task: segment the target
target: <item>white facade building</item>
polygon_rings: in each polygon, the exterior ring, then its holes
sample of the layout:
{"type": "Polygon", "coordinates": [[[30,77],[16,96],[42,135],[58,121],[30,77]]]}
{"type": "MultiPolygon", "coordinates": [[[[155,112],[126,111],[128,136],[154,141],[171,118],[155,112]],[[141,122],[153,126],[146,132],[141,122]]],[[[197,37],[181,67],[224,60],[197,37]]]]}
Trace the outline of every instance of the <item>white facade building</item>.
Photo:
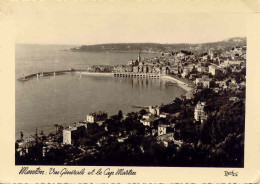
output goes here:
{"type": "Polygon", "coordinates": [[[71,145],[78,135],[79,135],[84,131],[86,130],[86,124],[82,123],[76,123],[75,126],[71,127],[69,127],[63,130],[63,144],[66,144],[71,145]]]}
{"type": "Polygon", "coordinates": [[[86,117],[86,121],[90,123],[94,123],[95,121],[95,119],[93,115],[87,115],[86,117]]]}
{"type": "Polygon", "coordinates": [[[198,102],[195,108],[194,114],[194,118],[196,121],[200,121],[202,122],[207,119],[207,118],[206,114],[204,110],[205,104],[205,102],[198,102]]]}
{"type": "Polygon", "coordinates": [[[149,106],[149,112],[153,115],[158,115],[159,117],[160,113],[160,110],[158,106],[149,106]]]}

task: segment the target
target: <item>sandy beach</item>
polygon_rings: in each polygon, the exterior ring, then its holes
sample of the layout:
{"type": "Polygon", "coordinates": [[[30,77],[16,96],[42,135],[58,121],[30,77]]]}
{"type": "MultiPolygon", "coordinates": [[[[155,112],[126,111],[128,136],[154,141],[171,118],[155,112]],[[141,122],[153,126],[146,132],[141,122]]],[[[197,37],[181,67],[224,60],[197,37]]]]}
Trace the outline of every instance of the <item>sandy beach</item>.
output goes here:
{"type": "Polygon", "coordinates": [[[164,75],[166,76],[161,76],[161,79],[169,80],[170,81],[176,82],[178,86],[179,86],[188,92],[190,92],[193,88],[189,86],[184,82],[170,76],[168,76],[164,75]]]}
{"type": "Polygon", "coordinates": [[[113,73],[108,73],[94,72],[81,71],[77,71],[76,74],[86,75],[99,76],[113,76],[113,73]]]}
{"type": "MultiPolygon", "coordinates": [[[[164,80],[167,80],[171,81],[176,82],[178,86],[179,86],[188,92],[192,90],[192,87],[188,86],[188,84],[173,77],[166,75],[159,77],[164,80]]],[[[75,73],[82,75],[100,76],[112,76],[114,75],[113,73],[109,73],[93,72],[82,71],[78,71],[75,73]]]]}

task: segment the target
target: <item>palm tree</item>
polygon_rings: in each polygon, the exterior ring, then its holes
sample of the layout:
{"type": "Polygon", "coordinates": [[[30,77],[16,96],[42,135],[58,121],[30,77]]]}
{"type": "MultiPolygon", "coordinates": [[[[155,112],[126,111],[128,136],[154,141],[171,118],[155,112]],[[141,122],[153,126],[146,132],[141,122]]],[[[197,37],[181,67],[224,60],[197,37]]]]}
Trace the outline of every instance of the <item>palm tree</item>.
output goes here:
{"type": "Polygon", "coordinates": [[[117,117],[119,121],[121,121],[123,117],[123,114],[121,110],[119,110],[118,115],[118,117],[117,117]]]}
{"type": "Polygon", "coordinates": [[[43,130],[42,132],[41,130],[40,135],[44,135],[43,130]]]}
{"type": "Polygon", "coordinates": [[[23,137],[24,135],[22,131],[20,132],[21,140],[23,140],[23,137]]]}
{"type": "Polygon", "coordinates": [[[58,124],[53,125],[56,127],[56,135],[58,131],[58,124]]]}
{"type": "Polygon", "coordinates": [[[36,127],[35,132],[36,130],[35,135],[37,139],[38,136],[38,129],[36,127]]]}

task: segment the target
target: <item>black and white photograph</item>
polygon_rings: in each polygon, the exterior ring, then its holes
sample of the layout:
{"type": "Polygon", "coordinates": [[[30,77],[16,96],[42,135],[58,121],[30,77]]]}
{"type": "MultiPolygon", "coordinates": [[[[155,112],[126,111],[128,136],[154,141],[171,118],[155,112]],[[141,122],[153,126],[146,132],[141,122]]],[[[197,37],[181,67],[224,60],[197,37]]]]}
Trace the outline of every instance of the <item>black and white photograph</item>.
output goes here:
{"type": "Polygon", "coordinates": [[[246,127],[251,122],[246,120],[248,80],[248,17],[245,13],[229,12],[165,12],[154,10],[135,5],[136,12],[124,11],[111,2],[99,2],[104,9],[99,9],[96,2],[41,2],[14,2],[11,7],[14,30],[14,118],[13,141],[9,143],[13,151],[12,158],[19,175],[42,174],[42,168],[48,167],[48,175],[55,174],[57,165],[65,169],[64,175],[83,175],[86,170],[81,168],[95,167],[92,174],[101,173],[110,177],[114,175],[138,175],[134,168],[188,168],[221,169],[222,176],[231,178],[240,175],[236,170],[246,168],[246,139],[246,127]],[[71,166],[79,168],[71,171],[71,166]]]}
{"type": "Polygon", "coordinates": [[[98,15],[81,12],[50,14],[36,6],[40,10],[27,12],[34,16],[24,15],[19,17],[17,38],[15,48],[15,70],[17,79],[15,83],[15,150],[16,165],[69,165],[132,166],[207,167],[244,167],[244,161],[246,62],[247,46],[244,16],[233,14],[162,14],[131,15],[127,14],[98,15]],[[148,20],[150,24],[143,27],[141,23],[148,20]],[[71,17],[68,22],[59,21],[71,17]]]}

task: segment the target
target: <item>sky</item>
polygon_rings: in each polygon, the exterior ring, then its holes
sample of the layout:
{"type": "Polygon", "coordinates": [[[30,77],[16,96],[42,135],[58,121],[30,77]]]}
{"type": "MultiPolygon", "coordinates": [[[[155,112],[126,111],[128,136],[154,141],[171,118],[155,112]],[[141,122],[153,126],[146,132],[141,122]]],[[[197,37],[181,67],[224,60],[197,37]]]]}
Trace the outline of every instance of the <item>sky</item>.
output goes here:
{"type": "Polygon", "coordinates": [[[171,8],[160,4],[147,5],[131,4],[131,6],[119,6],[119,4],[87,2],[75,3],[63,2],[58,4],[41,2],[42,3],[30,3],[18,3],[13,6],[13,10],[15,22],[15,33],[16,43],[45,44],[68,44],[73,45],[111,43],[124,43],[129,42],[133,43],[140,42],[165,43],[201,43],[218,41],[233,37],[246,37],[246,13],[210,13],[205,11],[202,13],[198,12],[192,13],[189,11],[171,11],[171,8]]]}

